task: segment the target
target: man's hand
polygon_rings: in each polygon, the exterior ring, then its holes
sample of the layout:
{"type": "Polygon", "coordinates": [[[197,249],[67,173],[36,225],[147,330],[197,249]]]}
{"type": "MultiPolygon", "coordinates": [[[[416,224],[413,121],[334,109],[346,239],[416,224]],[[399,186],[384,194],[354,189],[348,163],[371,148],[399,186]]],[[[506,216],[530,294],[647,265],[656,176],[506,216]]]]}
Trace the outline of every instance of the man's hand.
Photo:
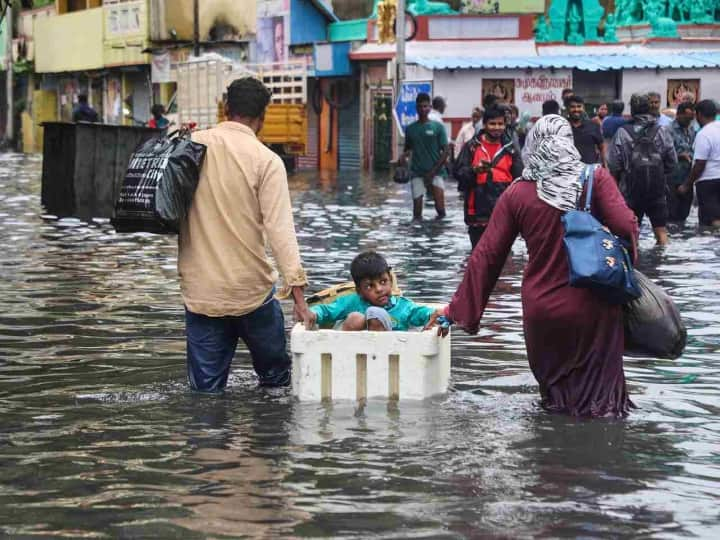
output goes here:
{"type": "Polygon", "coordinates": [[[677,187],[677,193],[681,195],[685,195],[691,192],[692,188],[693,187],[686,182],[677,187]]]}
{"type": "Polygon", "coordinates": [[[684,160],[688,162],[692,162],[692,156],[688,153],[682,153],[678,154],[678,160],[684,160]]]}
{"type": "Polygon", "coordinates": [[[437,335],[443,337],[447,336],[449,332],[450,322],[445,316],[445,308],[441,308],[432,313],[428,321],[423,330],[427,330],[432,328],[437,325],[438,329],[437,335]]]}
{"type": "Polygon", "coordinates": [[[293,314],[296,322],[303,322],[306,329],[310,329],[313,327],[317,317],[308,307],[304,297],[304,288],[295,286],[292,289],[292,294],[294,302],[293,314]]]}

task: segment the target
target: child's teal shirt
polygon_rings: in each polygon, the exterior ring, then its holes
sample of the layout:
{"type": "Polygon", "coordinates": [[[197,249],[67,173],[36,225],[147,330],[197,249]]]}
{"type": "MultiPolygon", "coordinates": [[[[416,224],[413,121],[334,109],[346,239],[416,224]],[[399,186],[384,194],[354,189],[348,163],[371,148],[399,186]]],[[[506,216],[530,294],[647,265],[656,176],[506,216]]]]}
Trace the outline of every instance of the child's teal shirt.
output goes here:
{"type": "MultiPolygon", "coordinates": [[[[403,296],[391,296],[389,302],[384,308],[388,313],[392,322],[392,330],[405,331],[412,327],[422,327],[426,325],[435,309],[430,307],[418,305],[403,296]]],[[[356,293],[352,293],[341,297],[331,303],[315,305],[310,308],[317,316],[317,324],[322,327],[333,324],[338,321],[343,320],[352,312],[364,313],[371,305],[356,293]]]]}

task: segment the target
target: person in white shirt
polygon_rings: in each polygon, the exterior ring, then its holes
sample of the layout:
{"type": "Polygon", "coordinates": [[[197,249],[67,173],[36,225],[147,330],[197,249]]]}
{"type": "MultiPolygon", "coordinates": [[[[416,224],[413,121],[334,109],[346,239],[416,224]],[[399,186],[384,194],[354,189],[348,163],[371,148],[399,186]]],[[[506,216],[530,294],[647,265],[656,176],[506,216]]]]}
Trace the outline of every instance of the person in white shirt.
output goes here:
{"type": "Polygon", "coordinates": [[[438,122],[444,125],[443,117],[446,107],[446,103],[444,98],[440,96],[435,96],[432,101],[432,110],[429,114],[427,119],[438,122]]]}
{"type": "Polygon", "coordinates": [[[659,93],[653,91],[647,93],[650,105],[650,113],[657,118],[657,124],[662,127],[666,127],[671,125],[673,121],[673,118],[661,113],[661,97],[659,93]]]}
{"type": "Polygon", "coordinates": [[[678,192],[682,195],[690,193],[695,185],[699,211],[699,221],[701,225],[710,226],[720,228],[720,121],[715,120],[718,113],[718,108],[712,100],[703,100],[696,104],[696,118],[701,128],[695,139],[694,148],[694,163],[687,181],[678,187],[678,192]]]}
{"type": "Polygon", "coordinates": [[[455,141],[454,150],[454,158],[457,159],[464,146],[476,135],[482,127],[482,110],[478,107],[474,107],[471,114],[471,122],[467,123],[461,128],[455,141]]]}

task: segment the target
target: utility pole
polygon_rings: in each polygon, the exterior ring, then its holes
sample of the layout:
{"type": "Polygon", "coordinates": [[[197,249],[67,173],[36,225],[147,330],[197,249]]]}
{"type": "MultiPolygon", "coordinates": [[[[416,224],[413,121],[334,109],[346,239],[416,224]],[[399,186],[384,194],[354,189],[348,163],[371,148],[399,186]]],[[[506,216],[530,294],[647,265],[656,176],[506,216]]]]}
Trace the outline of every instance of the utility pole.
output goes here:
{"type": "Polygon", "coordinates": [[[193,34],[194,56],[199,58],[200,54],[200,48],[199,15],[199,0],[193,0],[193,34]]]}
{"type": "Polygon", "coordinates": [[[396,64],[396,90],[397,96],[399,96],[402,83],[405,79],[405,41],[406,33],[405,0],[397,0],[396,17],[396,54],[395,58],[396,64]]]}
{"type": "MultiPolygon", "coordinates": [[[[396,65],[395,76],[395,101],[399,100],[402,92],[402,84],[405,79],[405,45],[406,31],[405,0],[397,0],[396,7],[396,30],[395,34],[396,44],[396,50],[395,61],[396,65]]],[[[400,155],[403,151],[404,144],[399,138],[396,150],[396,155],[400,155]]]]}
{"type": "Polygon", "coordinates": [[[7,104],[6,127],[6,131],[5,135],[8,142],[12,142],[14,138],[14,119],[13,78],[13,46],[12,38],[13,23],[12,6],[8,5],[5,16],[6,18],[6,29],[7,33],[6,40],[6,86],[7,104]]]}

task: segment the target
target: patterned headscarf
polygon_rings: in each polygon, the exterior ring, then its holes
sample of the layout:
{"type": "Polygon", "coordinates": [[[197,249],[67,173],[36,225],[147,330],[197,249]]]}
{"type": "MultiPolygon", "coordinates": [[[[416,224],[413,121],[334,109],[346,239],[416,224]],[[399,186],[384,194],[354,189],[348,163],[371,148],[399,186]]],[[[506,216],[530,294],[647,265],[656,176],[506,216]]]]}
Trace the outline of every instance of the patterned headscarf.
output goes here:
{"type": "Polygon", "coordinates": [[[522,156],[525,167],[522,174],[522,179],[536,182],[538,197],[548,204],[562,211],[574,210],[583,187],[578,180],[585,166],[580,159],[580,155],[574,144],[572,129],[567,120],[558,115],[546,115],[539,119],[527,136],[522,156]]]}

